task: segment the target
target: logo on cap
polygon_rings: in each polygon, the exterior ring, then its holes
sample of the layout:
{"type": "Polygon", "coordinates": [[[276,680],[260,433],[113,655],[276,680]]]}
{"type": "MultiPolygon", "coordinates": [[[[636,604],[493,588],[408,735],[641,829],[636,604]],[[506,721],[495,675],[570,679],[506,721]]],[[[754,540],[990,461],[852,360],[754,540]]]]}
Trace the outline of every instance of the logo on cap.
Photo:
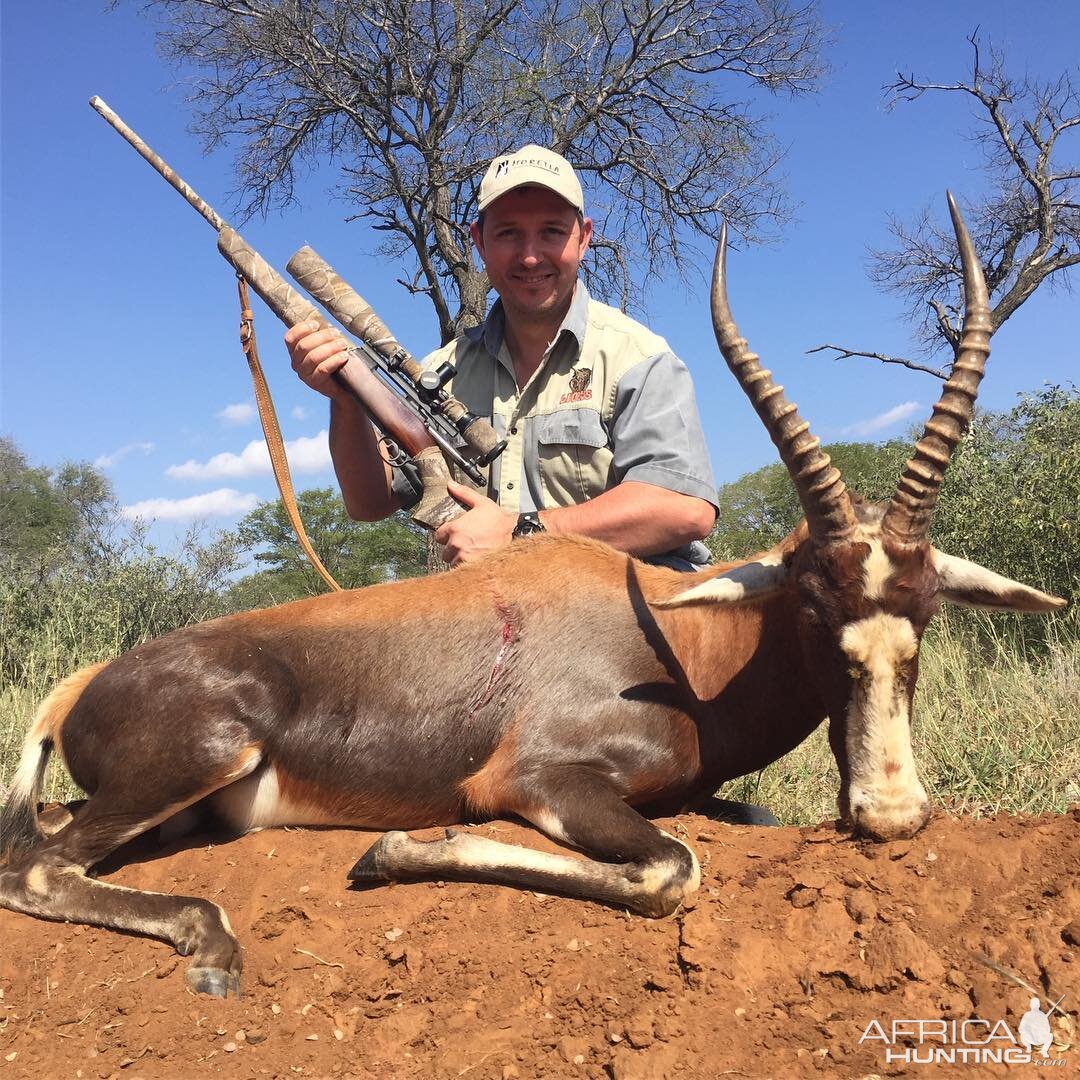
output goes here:
{"type": "Polygon", "coordinates": [[[515,187],[530,184],[537,184],[549,188],[579,211],[583,210],[584,201],[581,186],[570,164],[563,157],[551,150],[534,144],[529,144],[512,153],[493,160],[481,184],[477,209],[482,212],[491,202],[515,187]]]}

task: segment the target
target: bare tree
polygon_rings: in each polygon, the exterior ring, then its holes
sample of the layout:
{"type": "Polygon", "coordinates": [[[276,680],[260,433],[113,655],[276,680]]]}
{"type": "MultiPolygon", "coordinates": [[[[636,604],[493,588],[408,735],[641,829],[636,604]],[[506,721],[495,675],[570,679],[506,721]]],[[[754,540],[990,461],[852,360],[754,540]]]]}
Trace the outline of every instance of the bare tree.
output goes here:
{"type": "MultiPolygon", "coordinates": [[[[969,38],[973,51],[972,73],[968,82],[934,83],[899,73],[896,82],[886,88],[890,107],[920,99],[927,92],[963,93],[973,100],[980,123],[972,137],[982,150],[992,187],[985,199],[964,207],[976,248],[984,264],[992,302],[991,322],[996,331],[1043,283],[1068,285],[1067,270],[1080,262],[1080,159],[1074,139],[1070,161],[1062,161],[1064,137],[1080,128],[1080,75],[1069,70],[1053,81],[1010,78],[1003,54],[991,47],[985,58],[975,33],[969,38]]],[[[920,339],[928,354],[945,348],[953,356],[959,339],[962,277],[951,230],[925,210],[911,226],[893,218],[890,228],[897,243],[892,249],[872,252],[871,277],[879,286],[907,298],[909,317],[918,324],[920,339]]],[[[948,372],[909,360],[830,344],[809,351],[834,350],[840,358],[858,356],[904,365],[945,379],[948,372]]]]}
{"type": "Polygon", "coordinates": [[[797,94],[811,89],[820,69],[821,32],[812,3],[792,7],[784,0],[583,0],[569,3],[510,0],[149,0],[167,18],[160,40],[167,56],[198,73],[194,85],[195,127],[211,148],[225,141],[238,143],[238,198],[245,213],[263,212],[291,201],[297,172],[329,159],[338,167],[342,192],[359,207],[355,215],[384,234],[380,250],[392,265],[409,267],[400,281],[408,290],[431,297],[444,341],[483,318],[489,284],[473,255],[469,238],[480,179],[491,157],[533,140],[570,157],[582,174],[596,228],[595,253],[587,268],[592,288],[627,307],[647,281],[671,266],[684,272],[694,259],[693,233],[715,238],[719,213],[746,235],[755,237],[784,214],[783,198],[770,169],[780,155],[763,118],[745,98],[756,88],[797,94]]]}

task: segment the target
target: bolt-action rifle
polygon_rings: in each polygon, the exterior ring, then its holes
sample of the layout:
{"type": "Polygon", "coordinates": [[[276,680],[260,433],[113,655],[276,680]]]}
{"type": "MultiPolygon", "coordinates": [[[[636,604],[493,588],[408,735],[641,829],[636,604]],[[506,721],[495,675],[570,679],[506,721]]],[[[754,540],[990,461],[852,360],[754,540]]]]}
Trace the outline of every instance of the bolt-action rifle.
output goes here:
{"type": "MultiPolygon", "coordinates": [[[[445,389],[454,372],[448,365],[427,373],[399,343],[364,300],[353,290],[311,249],[305,246],[288,262],[289,273],[361,341],[347,349],[348,360],[334,376],[362,405],[383,437],[391,465],[410,469],[422,485],[422,496],[412,513],[413,521],[432,529],[464,511],[446,492],[450,463],[478,487],[485,481],[477,466],[486,466],[506,448],[488,422],[469,411],[445,389]]],[[[90,105],[218,232],[218,250],[287,327],[306,320],[324,327],[329,325],[321,313],[268,264],[262,257],[98,96],[90,98],[90,105]]]]}

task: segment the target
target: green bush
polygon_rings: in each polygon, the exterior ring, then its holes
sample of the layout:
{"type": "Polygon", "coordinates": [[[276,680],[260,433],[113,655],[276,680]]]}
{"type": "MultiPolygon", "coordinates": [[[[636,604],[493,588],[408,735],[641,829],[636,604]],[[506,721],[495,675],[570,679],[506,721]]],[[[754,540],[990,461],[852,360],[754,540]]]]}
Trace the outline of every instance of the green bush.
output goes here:
{"type": "Polygon", "coordinates": [[[1080,432],[1080,391],[1051,386],[1024,397],[1008,414],[980,413],[949,467],[932,527],[932,540],[943,550],[975,561],[991,569],[1066,598],[1076,599],[1080,582],[1080,432]]]}
{"type": "MultiPolygon", "coordinates": [[[[342,587],[348,589],[424,574],[426,558],[426,535],[403,511],[377,522],[357,522],[348,517],[341,497],[330,488],[308,489],[297,495],[297,505],[310,541],[329,572],[342,587]]],[[[261,504],[239,521],[236,541],[263,569],[239,579],[231,589],[227,601],[232,610],[245,610],[319,594],[328,589],[301,549],[280,499],[261,504]]]]}
{"type": "Polygon", "coordinates": [[[0,678],[5,683],[44,691],[55,680],[84,665],[117,655],[144,640],[225,612],[223,588],[238,564],[233,539],[226,535],[202,546],[192,534],[174,555],[164,555],[145,542],[145,535],[137,528],[127,537],[80,559],[70,551],[41,552],[33,570],[8,561],[0,564],[0,678]]]}
{"type": "MultiPolygon", "coordinates": [[[[719,513],[714,529],[707,541],[717,560],[733,560],[772,547],[792,531],[803,515],[791,478],[783,463],[776,462],[722,486],[718,492],[719,513]]],[[[904,464],[910,453],[910,445],[901,439],[880,444],[862,443],[833,443],[824,448],[840,470],[849,489],[871,502],[890,498],[904,464]]]]}

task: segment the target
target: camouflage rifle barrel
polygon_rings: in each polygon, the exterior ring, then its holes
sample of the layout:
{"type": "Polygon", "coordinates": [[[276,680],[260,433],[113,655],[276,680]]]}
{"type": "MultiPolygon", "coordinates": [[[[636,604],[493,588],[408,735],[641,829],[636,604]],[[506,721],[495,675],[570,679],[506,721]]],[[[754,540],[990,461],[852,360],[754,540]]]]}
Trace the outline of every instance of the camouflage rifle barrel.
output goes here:
{"type": "MultiPolygon", "coordinates": [[[[424,369],[400,344],[371,306],[320,256],[309,246],[304,246],[292,256],[286,267],[291,276],[344,327],[385,358],[391,368],[400,370],[416,387],[420,388],[424,369]]],[[[486,465],[504,449],[505,445],[488,421],[471,413],[464,404],[440,386],[431,402],[431,407],[451,421],[471,448],[476,451],[481,462],[486,465]]]]}
{"type": "MultiPolygon", "coordinates": [[[[321,329],[330,325],[320,312],[279,274],[189,185],[99,97],[93,96],[89,103],[218,233],[218,250],[283,322],[289,327],[305,320],[317,323],[321,329]]],[[[349,360],[337,373],[338,380],[354,394],[381,429],[393,438],[412,456],[438,445],[418,416],[371,370],[377,365],[362,349],[349,348],[349,360]]]]}

